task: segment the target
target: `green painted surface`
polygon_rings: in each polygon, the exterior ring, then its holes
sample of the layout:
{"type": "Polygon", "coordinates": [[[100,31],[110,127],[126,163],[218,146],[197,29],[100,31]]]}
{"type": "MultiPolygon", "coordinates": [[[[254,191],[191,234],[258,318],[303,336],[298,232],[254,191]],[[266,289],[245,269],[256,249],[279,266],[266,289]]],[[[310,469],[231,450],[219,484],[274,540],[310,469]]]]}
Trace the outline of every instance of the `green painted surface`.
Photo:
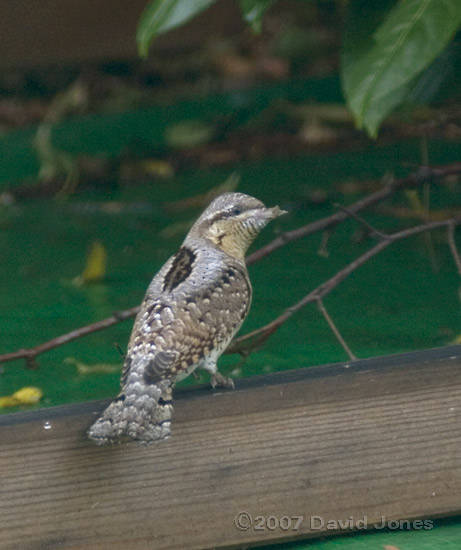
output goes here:
{"type": "MultiPolygon", "coordinates": [[[[172,239],[159,239],[158,232],[174,222],[194,219],[200,211],[191,211],[175,217],[164,214],[162,203],[173,198],[193,196],[222,182],[229,174],[224,171],[182,173],[174,181],[122,191],[109,197],[76,196],[64,204],[40,200],[1,210],[0,252],[0,279],[3,290],[0,317],[0,348],[2,352],[33,346],[78,327],[110,316],[112,312],[139,304],[151,278],[182,241],[182,235],[172,239]],[[93,240],[101,240],[108,252],[108,273],[104,282],[81,287],[75,285],[72,280],[83,271],[87,252],[93,240]]],[[[361,357],[441,346],[450,343],[460,331],[458,290],[459,282],[443,233],[434,233],[433,240],[438,272],[433,274],[425,238],[418,237],[393,245],[342,283],[325,301],[328,310],[353,350],[361,357]]],[[[379,177],[385,170],[397,169],[401,158],[417,163],[418,146],[369,149],[365,152],[274,161],[238,167],[242,178],[239,189],[254,195],[269,203],[292,209],[292,213],[266,229],[258,239],[255,248],[272,239],[276,230],[290,229],[333,212],[331,207],[297,206],[307,187],[327,188],[337,182],[353,178],[379,177]]],[[[251,313],[244,326],[245,332],[267,322],[371,246],[372,239],[359,244],[350,240],[357,227],[355,221],[349,221],[330,238],[328,258],[317,255],[321,234],[293,243],[250,268],[255,295],[251,313]]],[[[62,362],[67,357],[74,357],[85,363],[118,363],[121,357],[113,345],[117,341],[124,349],[131,329],[131,321],[95,334],[40,356],[38,371],[25,371],[21,362],[6,364],[0,380],[2,396],[24,385],[39,385],[45,391],[43,406],[107,397],[117,392],[119,374],[78,375],[74,366],[62,362]]],[[[249,358],[242,369],[245,375],[345,360],[344,354],[314,306],[310,306],[299,313],[273,336],[266,347],[249,358]]],[[[434,163],[446,162],[456,154],[453,146],[433,143],[430,148],[434,163]]],[[[401,227],[394,219],[368,216],[370,220],[390,229],[401,227]]],[[[238,359],[235,355],[222,358],[222,365],[229,370],[238,359]]]]}
{"type": "MultiPolygon", "coordinates": [[[[235,126],[244,125],[266,109],[282,100],[293,102],[341,102],[338,78],[332,77],[308,82],[300,80],[263,89],[249,90],[211,96],[204,101],[187,101],[125,112],[93,114],[74,118],[56,126],[53,132],[53,144],[63,151],[108,157],[116,156],[126,147],[135,144],[139,147],[155,147],[161,150],[165,145],[165,131],[173,123],[184,120],[194,120],[212,122],[219,120],[224,116],[231,115],[235,126]]],[[[0,190],[2,183],[10,185],[25,178],[33,176],[38,166],[33,146],[34,128],[27,128],[0,135],[0,190]]]]}
{"type": "Polygon", "coordinates": [[[391,523],[395,528],[350,535],[343,535],[333,538],[308,541],[296,543],[275,545],[260,547],[261,550],[388,550],[458,550],[461,546],[461,523],[458,518],[433,522],[433,527],[429,529],[407,529],[405,523],[401,524],[403,528],[396,528],[397,524],[391,523]]]}
{"type": "MultiPolygon", "coordinates": [[[[106,195],[77,194],[64,204],[46,200],[17,204],[0,209],[0,353],[35,345],[139,303],[152,276],[181,243],[182,235],[170,239],[158,237],[161,230],[177,221],[192,221],[200,212],[195,210],[176,216],[166,214],[162,203],[203,193],[229,177],[229,169],[181,173],[171,181],[124,188],[106,195]],[[102,241],[108,253],[108,273],[103,283],[77,287],[72,280],[83,271],[88,248],[94,240],[102,241]]],[[[356,272],[327,297],[324,304],[353,350],[360,358],[447,345],[461,333],[459,289],[460,283],[443,233],[434,233],[432,241],[437,269],[432,268],[427,240],[422,236],[393,245],[356,272]]],[[[402,163],[420,163],[420,145],[414,142],[384,147],[370,146],[364,151],[273,160],[237,166],[241,179],[239,190],[291,210],[291,214],[268,227],[255,243],[254,249],[274,238],[274,231],[291,229],[334,212],[333,206],[312,206],[305,199],[311,189],[330,189],[335,199],[346,205],[359,197],[339,195],[336,184],[351,180],[377,179],[387,172],[402,173],[402,163]]],[[[254,303],[243,333],[266,323],[371,246],[372,239],[357,243],[351,238],[358,225],[351,219],[330,237],[328,258],[317,255],[321,234],[292,243],[249,269],[254,287],[254,303]]],[[[83,375],[64,359],[72,357],[89,364],[122,364],[114,342],[125,348],[133,323],[128,321],[40,356],[38,371],[24,370],[22,361],[5,364],[0,379],[0,395],[7,395],[24,386],[39,386],[45,392],[41,407],[113,396],[118,392],[119,372],[83,375]]],[[[236,377],[345,360],[345,355],[315,307],[310,305],[281,328],[263,349],[249,358],[236,377]]],[[[161,131],[150,127],[142,113],[125,114],[71,122],[60,130],[63,149],[92,153],[113,154],[121,147],[120,128],[126,128],[126,138],[140,132],[140,124],[154,142],[161,131]]],[[[439,525],[429,532],[390,532],[311,542],[282,548],[377,548],[390,544],[402,549],[461,548],[461,527],[456,523],[439,525]]],[[[13,181],[34,173],[34,162],[26,138],[33,134],[29,130],[2,138],[0,162],[3,181],[13,181]]],[[[430,163],[439,164],[459,160],[459,144],[429,141],[430,163]]],[[[367,220],[392,232],[412,222],[367,213],[367,220]]],[[[438,207],[449,205],[459,196],[452,190],[433,191],[433,204],[438,207]]],[[[180,109],[172,119],[204,113],[204,105],[180,109]]],[[[227,356],[221,359],[222,370],[231,372],[239,357],[227,356]]],[[[217,98],[213,110],[222,108],[217,98]]]]}

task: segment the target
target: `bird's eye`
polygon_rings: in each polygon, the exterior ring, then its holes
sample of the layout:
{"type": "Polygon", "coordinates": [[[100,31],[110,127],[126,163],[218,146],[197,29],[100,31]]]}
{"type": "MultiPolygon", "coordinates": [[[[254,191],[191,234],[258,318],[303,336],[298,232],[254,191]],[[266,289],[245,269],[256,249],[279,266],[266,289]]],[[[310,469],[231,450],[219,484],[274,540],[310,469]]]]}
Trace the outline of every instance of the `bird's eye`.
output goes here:
{"type": "Polygon", "coordinates": [[[242,212],[240,208],[236,207],[234,209],[233,207],[232,214],[236,216],[237,216],[241,214],[242,212]]]}

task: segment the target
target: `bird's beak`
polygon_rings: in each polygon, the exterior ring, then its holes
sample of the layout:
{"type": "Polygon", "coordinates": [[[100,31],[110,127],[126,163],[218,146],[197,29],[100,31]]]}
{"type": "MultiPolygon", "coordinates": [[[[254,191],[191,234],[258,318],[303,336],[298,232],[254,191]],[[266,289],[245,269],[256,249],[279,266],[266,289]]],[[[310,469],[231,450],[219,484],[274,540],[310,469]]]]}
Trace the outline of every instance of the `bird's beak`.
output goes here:
{"type": "Polygon", "coordinates": [[[271,219],[274,219],[280,216],[284,215],[288,213],[288,211],[280,209],[279,206],[275,206],[271,208],[267,208],[267,211],[271,219]]]}

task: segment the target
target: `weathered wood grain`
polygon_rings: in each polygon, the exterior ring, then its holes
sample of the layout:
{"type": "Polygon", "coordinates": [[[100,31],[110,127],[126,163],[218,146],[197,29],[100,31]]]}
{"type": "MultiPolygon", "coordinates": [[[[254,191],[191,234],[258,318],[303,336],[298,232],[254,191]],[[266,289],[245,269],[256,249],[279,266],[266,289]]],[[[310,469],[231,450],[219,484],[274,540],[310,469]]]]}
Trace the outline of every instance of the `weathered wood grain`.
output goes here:
{"type": "Polygon", "coordinates": [[[315,529],[321,521],[312,516],[330,520],[366,521],[368,528],[381,519],[430,518],[461,513],[461,346],[438,350],[294,371],[237,382],[236,391],[214,392],[206,388],[177,392],[172,440],[147,448],[127,444],[99,449],[86,440],[85,430],[104,403],[90,403],[0,417],[0,546],[1,550],[78,549],[198,549],[239,547],[338,532],[315,529]],[[241,510],[250,513],[254,521],[247,530],[238,530],[233,520],[241,510]],[[285,518],[281,529],[271,517],[285,518]],[[296,516],[303,516],[296,531],[296,516]],[[268,523],[255,519],[263,515],[268,523]]]}

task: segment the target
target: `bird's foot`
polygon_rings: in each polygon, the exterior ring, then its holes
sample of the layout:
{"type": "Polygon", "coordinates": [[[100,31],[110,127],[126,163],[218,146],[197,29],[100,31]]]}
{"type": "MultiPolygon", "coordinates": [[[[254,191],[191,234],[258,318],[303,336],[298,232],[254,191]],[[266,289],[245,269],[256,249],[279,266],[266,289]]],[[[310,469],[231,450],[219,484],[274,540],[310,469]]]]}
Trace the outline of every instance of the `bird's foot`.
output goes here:
{"type": "Polygon", "coordinates": [[[223,387],[229,389],[234,389],[235,387],[233,379],[229,377],[229,378],[224,377],[221,373],[217,372],[211,376],[211,385],[213,389],[217,387],[218,386],[223,387]]]}

